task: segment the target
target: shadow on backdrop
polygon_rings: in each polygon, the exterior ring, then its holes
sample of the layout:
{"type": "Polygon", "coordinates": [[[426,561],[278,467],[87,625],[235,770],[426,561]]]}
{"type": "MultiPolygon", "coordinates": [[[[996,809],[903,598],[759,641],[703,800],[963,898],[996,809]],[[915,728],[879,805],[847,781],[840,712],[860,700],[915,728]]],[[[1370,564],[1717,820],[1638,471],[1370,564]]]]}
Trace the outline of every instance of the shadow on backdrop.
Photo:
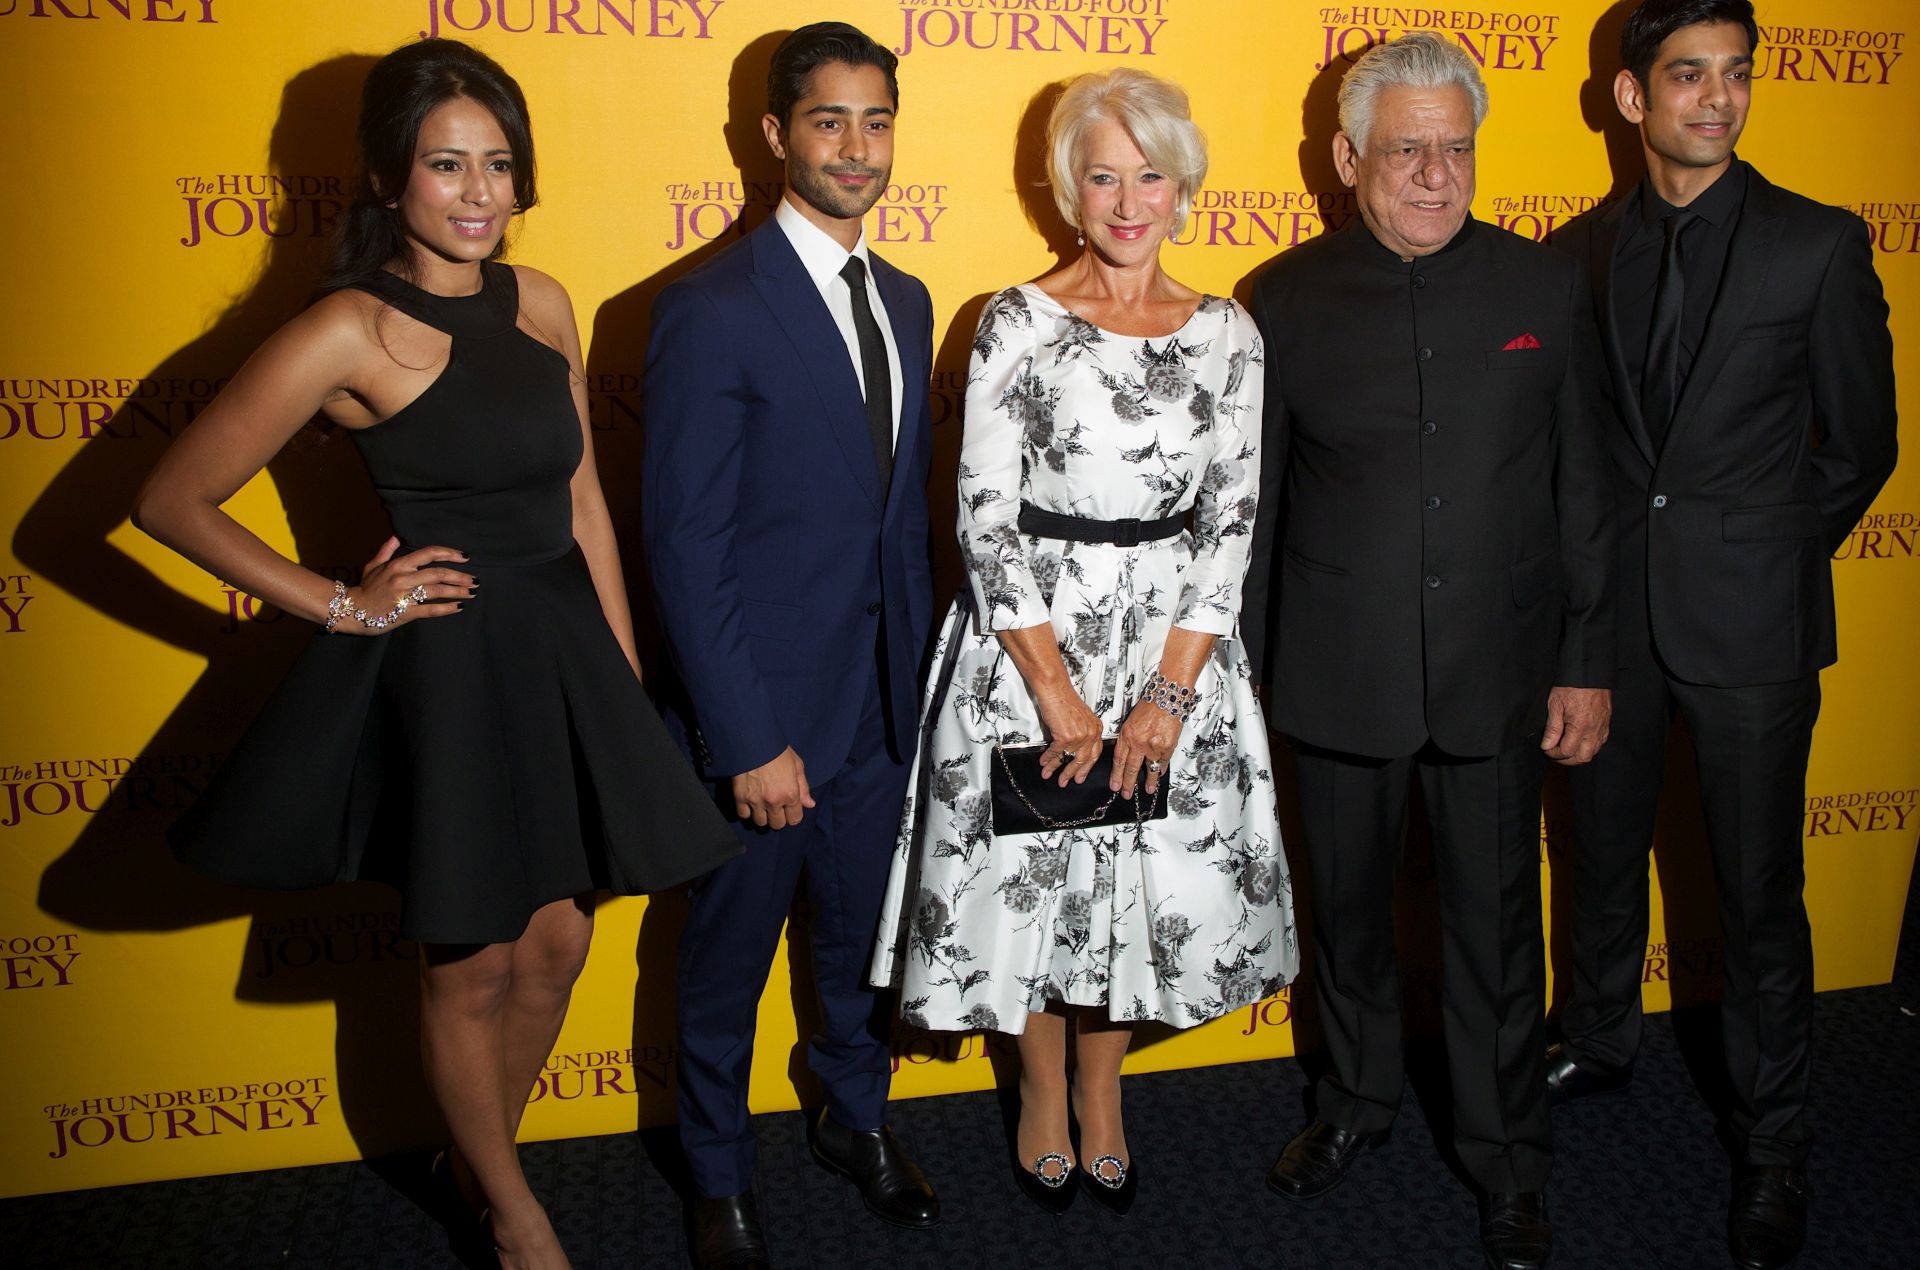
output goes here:
{"type": "MultiPolygon", "coordinates": [[[[237,738],[316,628],[209,583],[201,596],[176,590],[111,541],[125,527],[136,491],[167,443],[205,403],[211,392],[190,401],[130,400],[92,433],[28,508],[14,537],[14,553],[25,566],[96,612],[174,651],[202,659],[206,667],[117,782],[99,796],[72,845],[42,874],[38,902],[44,911],[83,930],[106,933],[179,931],[238,918],[234,999],[260,1003],[334,1002],[338,1111],[361,1154],[373,1156],[425,1145],[444,1134],[419,1070],[416,947],[399,936],[393,893],[364,883],[300,893],[244,890],[209,881],[176,862],[163,840],[166,827],[201,791],[222,754],[237,738]]],[[[351,581],[389,529],[352,442],[310,428],[299,433],[265,469],[283,505],[296,559],[321,573],[351,581]]],[[[148,370],[147,378],[225,380],[265,337],[301,310],[324,269],[328,223],[303,224],[296,218],[268,239],[254,280],[206,330],[148,370]]],[[[276,176],[348,176],[355,162],[350,127],[372,55],[342,55],[308,67],[286,83],[268,145],[268,168],[276,176]]],[[[259,850],[274,850],[273,826],[261,825],[259,850]]],[[[271,1027],[271,1014],[260,1012],[254,1025],[271,1027]]]]}
{"type": "Polygon", "coordinates": [[[1588,77],[1582,83],[1579,96],[1581,115],[1589,131],[1600,136],[1605,147],[1612,182],[1605,198],[1610,202],[1626,195],[1645,173],[1644,158],[1639,131],[1620,114],[1613,96],[1613,84],[1621,67],[1620,40],[1626,20],[1641,0],[1619,0],[1599,16],[1588,41],[1588,77]]]}
{"type": "MultiPolygon", "coordinates": [[[[1333,138],[1339,130],[1338,95],[1341,82],[1353,59],[1337,56],[1319,69],[1311,80],[1301,100],[1301,139],[1296,150],[1301,186],[1314,197],[1317,228],[1278,254],[1295,249],[1321,235],[1338,231],[1359,213],[1354,193],[1341,179],[1333,159],[1333,138]]],[[[1231,294],[1244,306],[1250,303],[1253,281],[1277,256],[1262,261],[1238,280],[1231,294]]],[[[1296,235],[1304,228],[1290,218],[1285,223],[1296,235]]]]}
{"type": "MultiPolygon", "coordinates": [[[[672,262],[604,301],[594,315],[586,362],[590,390],[594,397],[595,454],[619,539],[638,640],[649,685],[667,684],[665,645],[642,547],[641,466],[645,443],[644,378],[652,307],[661,292],[770,220],[781,196],[785,170],[768,146],[760,123],[766,112],[768,70],[773,53],[790,32],[780,28],[755,37],[736,56],[729,70],[727,115],[718,125],[734,173],[667,191],[674,218],[661,247],[682,252],[672,262]]],[[[655,1168],[683,1196],[691,1196],[691,1179],[674,1124],[673,1064],[677,1053],[677,950],[688,912],[685,887],[650,896],[637,937],[632,1032],[641,1146],[655,1168]]],[[[819,1016],[809,957],[804,897],[797,898],[789,921],[789,971],[798,1038],[788,1057],[787,1070],[802,1106],[817,1106],[823,1098],[806,1064],[805,1047],[819,1016]]],[[[714,797],[724,817],[733,818],[730,793],[716,788],[714,797]]]]}

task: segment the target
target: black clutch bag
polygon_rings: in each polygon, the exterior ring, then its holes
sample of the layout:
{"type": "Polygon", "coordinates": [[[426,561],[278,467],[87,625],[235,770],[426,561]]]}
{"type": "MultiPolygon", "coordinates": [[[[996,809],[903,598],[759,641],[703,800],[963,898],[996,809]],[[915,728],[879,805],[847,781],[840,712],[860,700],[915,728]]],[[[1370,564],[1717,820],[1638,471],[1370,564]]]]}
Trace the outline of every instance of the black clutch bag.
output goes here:
{"type": "Polygon", "coordinates": [[[1041,758],[1048,746],[1043,744],[1000,745],[993,749],[991,783],[993,832],[997,835],[1033,833],[1108,825],[1131,824],[1164,818],[1167,811],[1167,788],[1163,779],[1154,795],[1146,795],[1143,778],[1131,800],[1108,788],[1112,773],[1112,745],[1105,745],[1084,783],[1062,786],[1041,776],[1041,758]]]}

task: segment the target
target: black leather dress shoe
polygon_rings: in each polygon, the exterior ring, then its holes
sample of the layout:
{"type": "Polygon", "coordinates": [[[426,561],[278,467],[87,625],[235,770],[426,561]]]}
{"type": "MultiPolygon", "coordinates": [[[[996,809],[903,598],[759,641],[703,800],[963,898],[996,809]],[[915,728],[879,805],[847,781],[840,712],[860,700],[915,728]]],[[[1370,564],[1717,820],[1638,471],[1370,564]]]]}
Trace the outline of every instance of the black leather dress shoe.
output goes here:
{"type": "Polygon", "coordinates": [[[1546,1053],[1546,1075],[1550,1105],[1559,1105],[1590,1096],[1623,1092],[1631,1084],[1631,1068],[1616,1072],[1609,1072],[1576,1062],[1568,1048],[1562,1041],[1548,1046],[1546,1053]]]}
{"type": "Polygon", "coordinates": [[[1269,1188],[1289,1198],[1308,1199],[1327,1193],[1341,1182],[1362,1150],[1383,1144],[1389,1137],[1388,1129],[1365,1135],[1316,1119],[1297,1135],[1286,1147],[1266,1178],[1269,1188]]]}
{"type": "Polygon", "coordinates": [[[1542,1270],[1550,1260],[1552,1237],[1551,1226],[1546,1216],[1544,1196],[1540,1191],[1539,1192],[1493,1193],[1486,1196],[1480,1233],[1486,1264],[1491,1270],[1542,1270]]]}
{"type": "Polygon", "coordinates": [[[1728,1225],[1729,1247],[1734,1262],[1747,1270],[1775,1270],[1790,1263],[1800,1251],[1805,1238],[1810,1190],[1803,1171],[1783,1166],[1742,1165],[1736,1171],[1728,1225]]]}
{"type": "Polygon", "coordinates": [[[812,1137],[812,1152],[827,1167],[853,1180],[859,1187],[867,1209],[887,1222],[911,1229],[925,1229],[938,1224],[940,1216],[937,1197],[920,1168],[906,1154],[888,1127],[863,1132],[844,1128],[823,1109],[812,1137]]]}
{"type": "Polygon", "coordinates": [[[692,1206],[690,1248],[693,1264],[700,1270],[770,1270],[769,1256],[753,1196],[748,1193],[718,1198],[697,1197],[692,1206]]]}

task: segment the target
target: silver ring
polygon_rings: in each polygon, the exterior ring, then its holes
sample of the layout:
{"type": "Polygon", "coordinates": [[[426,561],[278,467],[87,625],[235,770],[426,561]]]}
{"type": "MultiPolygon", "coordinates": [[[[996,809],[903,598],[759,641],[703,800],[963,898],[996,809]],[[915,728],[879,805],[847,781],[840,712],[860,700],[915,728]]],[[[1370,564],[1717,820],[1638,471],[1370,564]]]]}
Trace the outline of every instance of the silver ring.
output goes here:
{"type": "Polygon", "coordinates": [[[1150,773],[1157,774],[1161,772],[1164,766],[1161,761],[1154,759],[1147,759],[1145,766],[1150,773]]]}
{"type": "Polygon", "coordinates": [[[424,603],[428,598],[427,589],[424,584],[418,584],[408,594],[410,599],[416,603],[424,603]]]}
{"type": "Polygon", "coordinates": [[[1074,759],[1077,757],[1074,751],[1068,750],[1062,750],[1060,752],[1063,759],[1070,760],[1074,759]]]}

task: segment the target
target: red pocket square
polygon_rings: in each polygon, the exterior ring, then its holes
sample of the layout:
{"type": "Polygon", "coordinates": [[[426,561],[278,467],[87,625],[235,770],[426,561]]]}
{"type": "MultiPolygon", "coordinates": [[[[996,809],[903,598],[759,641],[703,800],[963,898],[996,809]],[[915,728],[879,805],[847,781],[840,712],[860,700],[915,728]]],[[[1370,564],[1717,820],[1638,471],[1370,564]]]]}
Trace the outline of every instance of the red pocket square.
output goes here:
{"type": "Polygon", "coordinates": [[[1538,339],[1530,333],[1525,333],[1513,339],[1503,346],[1503,350],[1528,349],[1536,349],[1542,347],[1538,339]]]}

